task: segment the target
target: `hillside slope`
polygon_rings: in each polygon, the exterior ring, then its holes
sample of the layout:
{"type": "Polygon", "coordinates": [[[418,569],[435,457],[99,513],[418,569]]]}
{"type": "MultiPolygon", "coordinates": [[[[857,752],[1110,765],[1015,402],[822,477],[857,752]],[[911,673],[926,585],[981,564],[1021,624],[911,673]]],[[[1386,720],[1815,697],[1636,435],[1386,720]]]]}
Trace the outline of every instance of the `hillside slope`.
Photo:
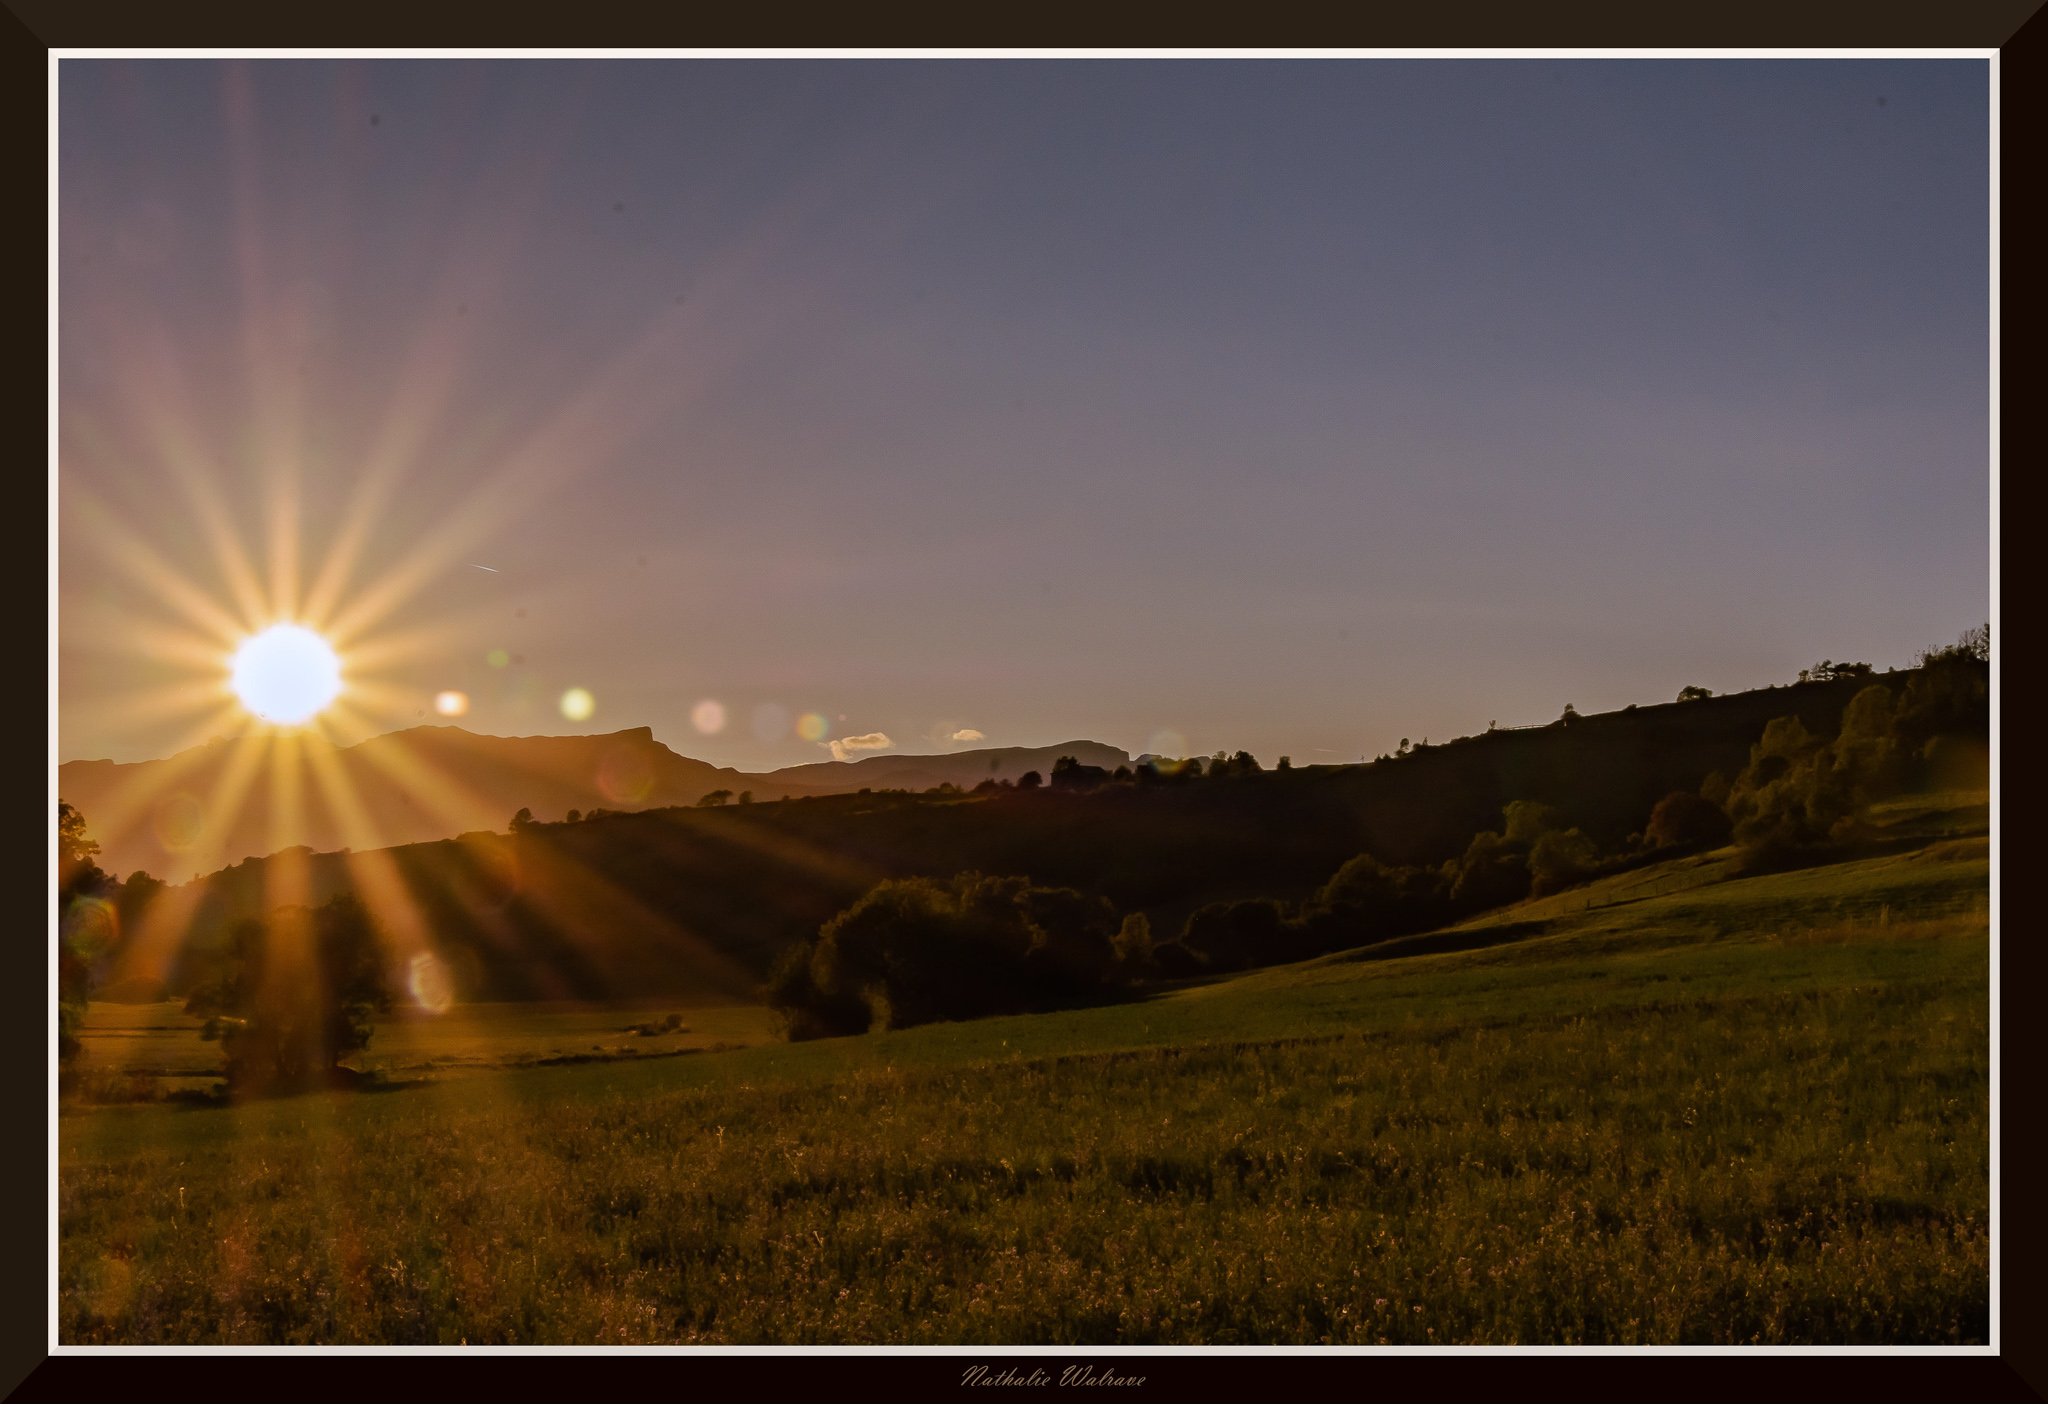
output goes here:
{"type": "Polygon", "coordinates": [[[1303,897],[1361,851],[1395,862],[1438,862],[1461,851],[1475,832],[1496,827],[1508,799],[1542,800],[1610,848],[1642,827],[1654,802],[1672,789],[1694,789],[1709,771],[1735,772],[1771,717],[1799,714],[1816,733],[1831,733],[1860,683],[1853,680],[1609,714],[1546,728],[1487,734],[1374,764],[1067,790],[1000,790],[986,795],[860,793],[708,809],[677,807],[346,854],[291,853],[248,861],[178,889],[135,944],[121,975],[188,983],[232,923],[293,892],[315,902],[346,888],[364,892],[408,947],[432,949],[453,966],[463,998],[747,997],[777,956],[884,878],[984,871],[1100,894],[1122,912],[1145,911],[1159,936],[1171,936],[1198,903],[1247,896],[1303,897]]]}

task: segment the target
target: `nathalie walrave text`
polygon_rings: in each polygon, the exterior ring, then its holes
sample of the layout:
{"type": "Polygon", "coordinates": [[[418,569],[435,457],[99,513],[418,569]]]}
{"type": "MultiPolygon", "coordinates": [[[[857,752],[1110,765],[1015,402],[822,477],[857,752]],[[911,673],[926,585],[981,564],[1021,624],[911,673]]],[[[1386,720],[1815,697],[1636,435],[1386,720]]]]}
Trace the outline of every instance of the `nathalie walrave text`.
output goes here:
{"type": "Polygon", "coordinates": [[[1119,1375],[1107,1368],[1099,1370],[1083,1365],[1069,1367],[1061,1372],[1056,1380],[1043,1369],[1034,1368],[1027,1374],[1021,1374],[1011,1367],[993,1373],[987,1367],[976,1365],[966,1370],[961,1381],[962,1386],[991,1386],[1042,1387],[1056,1384],[1061,1387],[1076,1386],[1102,1386],[1135,1387],[1144,1385],[1145,1376],[1119,1375]]]}

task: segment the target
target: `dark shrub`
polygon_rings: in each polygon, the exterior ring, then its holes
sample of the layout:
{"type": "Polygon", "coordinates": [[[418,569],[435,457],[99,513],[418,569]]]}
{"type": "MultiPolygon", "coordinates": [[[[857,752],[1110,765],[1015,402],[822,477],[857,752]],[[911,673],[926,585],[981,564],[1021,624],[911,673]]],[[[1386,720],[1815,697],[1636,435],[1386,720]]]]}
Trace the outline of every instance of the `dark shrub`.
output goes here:
{"type": "Polygon", "coordinates": [[[1674,791],[1658,802],[1652,812],[1644,833],[1645,842],[1654,847],[1695,846],[1718,846],[1727,842],[1732,832],[1732,825],[1726,813],[1719,806],[1697,794],[1685,791],[1674,791]]]}
{"type": "Polygon", "coordinates": [[[1452,886],[1451,899],[1458,908],[1469,911],[1485,910],[1524,900],[1530,893],[1531,877],[1527,863],[1529,845],[1490,831],[1474,835],[1464,854],[1449,865],[1452,886]]]}
{"type": "Polygon", "coordinates": [[[771,970],[764,989],[766,1000],[778,1017],[784,1037],[792,1042],[862,1033],[868,1029],[871,1017],[867,1004],[856,997],[829,995],[818,987],[811,974],[816,945],[805,941],[784,952],[771,970]]]}
{"type": "Polygon", "coordinates": [[[1090,997],[1115,979],[1117,917],[1107,903],[1072,890],[1033,887],[1027,878],[962,873],[947,887],[921,878],[881,883],[822,928],[804,973],[779,968],[769,999],[783,1013],[792,1037],[919,1024],[1058,1007],[1090,997]]]}
{"type": "Polygon", "coordinates": [[[1212,903],[1191,915],[1180,941],[1213,971],[1232,971],[1302,959],[1317,952],[1311,946],[1311,935],[1302,923],[1289,920],[1279,903],[1268,898],[1226,903],[1212,903]]]}
{"type": "Polygon", "coordinates": [[[1529,853],[1527,864],[1531,877],[1531,896],[1542,896],[1557,892],[1587,878],[1598,859],[1597,847],[1582,833],[1574,828],[1567,830],[1549,830],[1536,839],[1529,853]]]}

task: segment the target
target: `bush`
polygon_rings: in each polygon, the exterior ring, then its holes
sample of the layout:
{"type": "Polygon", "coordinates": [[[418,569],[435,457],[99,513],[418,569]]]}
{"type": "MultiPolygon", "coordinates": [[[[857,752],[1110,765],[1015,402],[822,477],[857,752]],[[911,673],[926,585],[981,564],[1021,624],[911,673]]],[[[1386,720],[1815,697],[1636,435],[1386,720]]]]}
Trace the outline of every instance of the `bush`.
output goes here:
{"type": "Polygon", "coordinates": [[[1726,808],[1734,822],[1733,833],[1750,866],[1769,866],[1825,844],[1847,838],[1858,829],[1863,811],[1872,801],[1895,792],[1908,780],[1911,759],[1899,736],[1904,708],[1894,708],[1892,693],[1879,684],[1862,689],[1844,710],[1841,729],[1833,741],[1825,743],[1810,734],[1796,716],[1773,719],[1751,751],[1750,763],[1731,786],[1726,808]]]}
{"type": "Polygon", "coordinates": [[[768,995],[792,1040],[1058,1007],[1092,995],[1129,975],[1114,940],[1120,933],[1112,907],[1071,889],[1033,887],[1027,878],[962,873],[946,886],[919,878],[885,881],[823,926],[816,941],[786,955],[769,982],[768,995]]]}
{"type": "Polygon", "coordinates": [[[1149,920],[1143,913],[1134,913],[1125,917],[1111,942],[1116,976],[1127,982],[1143,980],[1157,973],[1154,944],[1149,920]]]}
{"type": "Polygon", "coordinates": [[[1451,902],[1461,910],[1473,911],[1490,909],[1520,901],[1530,894],[1531,878],[1527,863],[1529,845],[1490,831],[1476,834],[1463,854],[1448,865],[1451,902]]]}
{"type": "Polygon", "coordinates": [[[871,1017],[867,1004],[855,996],[829,994],[818,986],[811,973],[816,951],[815,943],[806,941],[786,950],[771,969],[763,994],[777,1018],[782,1036],[790,1042],[855,1034],[866,1031],[871,1017]]]}
{"type": "Polygon", "coordinates": [[[1211,903],[1191,915],[1179,941],[1210,970],[1227,972],[1302,959],[1315,953],[1303,924],[1289,919],[1281,904],[1269,898],[1225,903],[1211,903]]]}
{"type": "Polygon", "coordinates": [[[1726,813],[1716,804],[1700,795],[1685,791],[1674,791],[1658,802],[1652,812],[1644,833],[1644,841],[1652,847],[1697,846],[1713,847],[1726,843],[1731,835],[1732,825],[1726,813]]]}
{"type": "Polygon", "coordinates": [[[1598,849],[1579,829],[1549,830],[1536,839],[1530,850],[1527,865],[1531,878],[1531,896],[1542,896],[1557,892],[1587,878],[1598,859],[1598,849]]]}
{"type": "Polygon", "coordinates": [[[1431,929],[1455,917],[1450,888],[1456,879],[1445,870],[1387,866],[1370,854],[1361,854],[1346,862],[1314,897],[1303,914],[1318,952],[1346,948],[1431,929]]]}

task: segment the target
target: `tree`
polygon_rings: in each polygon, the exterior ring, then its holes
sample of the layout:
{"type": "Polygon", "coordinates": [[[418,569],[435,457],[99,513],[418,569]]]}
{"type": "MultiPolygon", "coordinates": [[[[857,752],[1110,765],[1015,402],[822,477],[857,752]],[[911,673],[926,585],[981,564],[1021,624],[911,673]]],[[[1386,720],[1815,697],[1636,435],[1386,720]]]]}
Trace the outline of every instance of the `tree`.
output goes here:
{"type": "Polygon", "coordinates": [[[1704,687],[1689,684],[1681,689],[1676,700],[1681,703],[1685,702],[1710,699],[1714,695],[1712,691],[1704,687]]]}
{"type": "Polygon", "coordinates": [[[1552,806],[1534,801],[1511,801],[1503,810],[1506,838],[1513,841],[1532,844],[1546,833],[1564,828],[1563,814],[1552,806]]]}
{"type": "Polygon", "coordinates": [[[1528,859],[1532,896],[1548,895],[1584,879],[1598,860],[1597,848],[1579,829],[1552,829],[1536,839],[1531,848],[1528,859]]]}
{"type": "Polygon", "coordinates": [[[238,1093],[255,1094],[292,1091],[354,1080],[340,1065],[340,1058],[369,1044],[371,1013],[390,1008],[383,967],[383,933],[373,914],[354,894],[344,892],[317,908],[283,907],[240,923],[233,931],[225,963],[216,981],[193,994],[186,1012],[209,1016],[201,1037],[221,1041],[229,1086],[238,1093]]]}
{"type": "Polygon", "coordinates": [[[1530,894],[1530,875],[1527,864],[1529,844],[1509,839],[1497,832],[1486,831],[1475,835],[1463,855],[1448,864],[1452,903],[1464,910],[1485,910],[1520,901],[1530,894]]]}
{"type": "Polygon", "coordinates": [[[108,897],[119,895],[118,884],[93,861],[100,850],[97,842],[88,837],[86,820],[79,811],[60,799],[58,810],[58,887],[56,895],[58,918],[58,1048],[60,1063],[68,1070],[83,1049],[78,1035],[97,963],[118,940],[118,911],[108,897]]]}
{"type": "Polygon", "coordinates": [[[1210,971],[1232,971],[1300,959],[1315,953],[1309,948],[1308,935],[1300,922],[1290,921],[1278,902],[1271,899],[1253,899],[1241,901],[1209,903],[1190,916],[1179,943],[1199,957],[1210,971]]]}
{"type": "Polygon", "coordinates": [[[1311,930],[1315,949],[1328,950],[1369,943],[1429,929],[1452,918],[1453,912],[1449,899],[1449,881],[1441,870],[1415,867],[1390,867],[1367,852],[1345,862],[1304,909],[1301,917],[1311,930]]]}
{"type": "Polygon", "coordinates": [[[1154,944],[1149,919],[1142,913],[1132,913],[1124,918],[1111,943],[1117,973],[1127,980],[1134,981],[1144,979],[1155,973],[1154,944]]]}
{"type": "Polygon", "coordinates": [[[1043,778],[1038,771],[1026,771],[1017,781],[1017,788],[1021,790],[1035,790],[1043,785],[1043,778]]]}
{"type": "Polygon", "coordinates": [[[1700,795],[1685,791],[1672,791],[1654,807],[1644,833],[1645,840],[1653,847],[1704,845],[1717,846],[1727,841],[1732,829],[1727,814],[1716,804],[1700,795]]]}
{"type": "Polygon", "coordinates": [[[1057,759],[1051,771],[1051,787],[1055,789],[1092,790],[1107,782],[1111,777],[1109,772],[1102,767],[1082,764],[1073,756],[1065,756],[1057,759]]]}
{"type": "Polygon", "coordinates": [[[728,789],[720,789],[709,792],[701,797],[696,803],[696,807],[703,808],[722,807],[731,799],[733,792],[728,789]]]}
{"type": "Polygon", "coordinates": [[[533,826],[534,820],[530,808],[521,807],[511,819],[509,823],[510,830],[517,832],[533,826]]]}
{"type": "Polygon", "coordinates": [[[945,885],[919,878],[884,881],[822,927],[817,938],[777,965],[767,992],[791,1040],[1070,1005],[1135,977],[1137,960],[1149,953],[1149,927],[1120,926],[1109,903],[1074,890],[1036,887],[1023,877],[992,877],[965,871],[945,885]]]}
{"type": "Polygon", "coordinates": [[[87,885],[95,885],[105,876],[93,860],[100,851],[100,844],[88,837],[85,817],[76,809],[60,799],[58,810],[58,846],[60,891],[68,895],[87,885]]]}

